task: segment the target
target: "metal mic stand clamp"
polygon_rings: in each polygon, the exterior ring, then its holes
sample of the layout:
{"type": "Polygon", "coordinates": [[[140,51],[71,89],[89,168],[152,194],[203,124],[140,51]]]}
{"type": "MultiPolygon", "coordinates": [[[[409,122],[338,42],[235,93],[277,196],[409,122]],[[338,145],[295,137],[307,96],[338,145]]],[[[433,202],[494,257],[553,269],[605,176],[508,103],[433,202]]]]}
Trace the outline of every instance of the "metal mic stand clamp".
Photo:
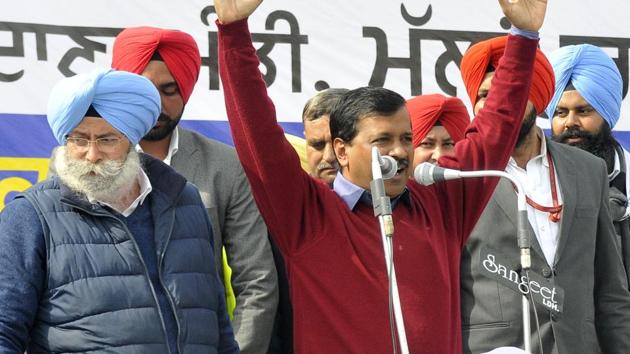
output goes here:
{"type": "Polygon", "coordinates": [[[384,226],[383,233],[388,237],[392,237],[394,233],[394,227],[393,223],[391,203],[390,198],[386,196],[384,189],[384,183],[382,179],[373,179],[370,184],[374,214],[377,218],[382,218],[384,226]]]}

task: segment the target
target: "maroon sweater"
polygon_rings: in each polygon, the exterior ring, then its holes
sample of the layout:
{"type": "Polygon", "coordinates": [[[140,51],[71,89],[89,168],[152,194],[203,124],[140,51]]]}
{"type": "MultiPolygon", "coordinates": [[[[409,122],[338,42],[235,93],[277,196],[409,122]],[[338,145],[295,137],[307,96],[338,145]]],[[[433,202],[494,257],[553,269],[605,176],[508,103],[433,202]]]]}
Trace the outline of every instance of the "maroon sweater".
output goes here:
{"type": "MultiPolygon", "coordinates": [[[[249,179],[255,199],[272,235],[285,257],[294,312],[294,345],[296,353],[392,353],[388,311],[387,275],[378,222],[370,206],[359,203],[353,212],[328,186],[314,180],[303,171],[298,158],[276,121],[274,105],[268,97],[246,21],[242,20],[225,26],[219,24],[219,63],[229,121],[236,149],[249,179]]],[[[496,179],[468,179],[442,183],[428,188],[409,181],[410,203],[400,202],[393,212],[395,224],[394,259],[410,353],[461,353],[459,286],[460,255],[463,245],[496,186],[496,179]]],[[[455,146],[456,157],[439,161],[442,166],[466,170],[487,169],[504,170],[515,143],[526,105],[537,41],[510,35],[504,58],[494,76],[492,90],[482,111],[477,116],[467,131],[466,138],[455,146]]]]}

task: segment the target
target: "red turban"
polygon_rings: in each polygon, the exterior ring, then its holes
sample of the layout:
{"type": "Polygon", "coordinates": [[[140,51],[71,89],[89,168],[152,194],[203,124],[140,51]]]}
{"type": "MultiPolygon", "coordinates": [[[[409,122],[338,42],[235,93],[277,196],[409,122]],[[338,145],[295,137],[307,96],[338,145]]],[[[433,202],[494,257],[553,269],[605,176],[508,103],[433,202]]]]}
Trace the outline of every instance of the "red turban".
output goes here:
{"type": "Polygon", "coordinates": [[[199,75],[201,62],[200,54],[196,42],[189,34],[175,30],[167,30],[149,27],[126,28],[116,37],[113,48],[112,68],[139,74],[143,72],[153,55],[157,51],[177,83],[184,103],[188,101],[199,75]]]}
{"type": "MultiPolygon", "coordinates": [[[[478,90],[485,75],[490,65],[496,69],[499,65],[499,60],[503,55],[507,41],[508,36],[503,36],[480,42],[469,48],[463,57],[460,66],[461,74],[473,107],[476,103],[477,99],[478,90]]],[[[542,113],[548,104],[553,95],[554,91],[555,80],[553,70],[551,65],[541,50],[537,49],[534,66],[534,71],[529,95],[529,99],[533,104],[538,114],[542,113]]]]}
{"type": "Polygon", "coordinates": [[[461,100],[455,97],[449,97],[439,94],[417,96],[406,101],[406,106],[410,115],[413,133],[413,143],[414,147],[418,147],[422,141],[439,120],[446,129],[453,140],[456,142],[463,139],[465,131],[470,123],[469,115],[466,108],[461,100]]]}

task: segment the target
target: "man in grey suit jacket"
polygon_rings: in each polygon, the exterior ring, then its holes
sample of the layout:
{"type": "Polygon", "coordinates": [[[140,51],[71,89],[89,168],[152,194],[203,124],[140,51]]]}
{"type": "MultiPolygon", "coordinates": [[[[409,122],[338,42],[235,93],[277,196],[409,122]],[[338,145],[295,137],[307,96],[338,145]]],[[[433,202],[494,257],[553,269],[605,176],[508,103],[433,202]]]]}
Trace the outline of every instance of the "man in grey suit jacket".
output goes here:
{"type": "Polygon", "coordinates": [[[112,65],[115,69],[136,72],[150,79],[161,94],[162,112],[156,126],[139,142],[143,151],[165,161],[197,187],[212,223],[216,267],[223,280],[222,247],[226,250],[228,264],[232,270],[231,284],[236,298],[236,305],[232,323],[237,341],[243,354],[263,354],[267,352],[278,300],[277,275],[265,225],[254,202],[249,185],[241,165],[233,148],[219,142],[210,140],[200,134],[177,127],[182,115],[184,107],[191,94],[199,73],[201,59],[196,44],[190,35],[179,31],[146,27],[127,28],[117,36],[114,44],[112,65]]]}
{"type": "MultiPolygon", "coordinates": [[[[516,239],[517,198],[513,185],[501,180],[466,245],[461,259],[461,298],[464,353],[483,353],[498,347],[523,345],[521,292],[529,294],[532,305],[532,350],[536,353],[630,353],[630,295],[608,208],[608,184],[604,161],[578,149],[549,141],[535,124],[536,115],[546,107],[552,93],[553,74],[549,72],[549,64],[541,53],[536,65],[540,67],[532,85],[529,108],[523,123],[520,136],[506,170],[521,182],[529,199],[527,211],[532,245],[532,265],[527,279],[520,268],[519,255],[516,239]]],[[[490,68],[478,88],[472,87],[479,95],[471,100],[476,112],[483,107],[493,74],[490,68]]],[[[475,84],[465,80],[467,87],[475,84]]]]}
{"type": "MultiPolygon", "coordinates": [[[[562,314],[536,302],[536,306],[545,353],[626,353],[630,351],[630,302],[621,262],[607,205],[607,182],[603,161],[582,151],[546,140],[547,148],[554,162],[563,199],[563,205],[557,249],[553,263],[548,264],[537,238],[532,237],[532,272],[539,275],[550,290],[563,288],[564,302],[557,294],[554,299],[562,306],[562,314]]],[[[523,342],[521,294],[516,291],[516,286],[508,286],[497,271],[499,263],[507,267],[507,275],[512,271],[519,272],[519,250],[516,243],[516,194],[508,181],[501,181],[468,241],[462,256],[461,275],[462,288],[461,292],[464,353],[478,353],[502,346],[521,346],[523,342]],[[488,262],[489,256],[494,256],[494,262],[488,262]]],[[[535,321],[532,311],[532,349],[539,354],[535,321]]]]}

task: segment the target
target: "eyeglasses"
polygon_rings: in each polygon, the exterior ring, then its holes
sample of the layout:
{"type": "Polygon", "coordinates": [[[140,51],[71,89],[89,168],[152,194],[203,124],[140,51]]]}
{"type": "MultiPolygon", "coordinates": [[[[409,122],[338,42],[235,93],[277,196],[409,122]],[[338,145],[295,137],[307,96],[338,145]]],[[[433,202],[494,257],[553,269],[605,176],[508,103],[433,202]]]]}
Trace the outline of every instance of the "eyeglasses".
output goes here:
{"type": "Polygon", "coordinates": [[[90,140],[85,138],[67,136],[65,140],[67,145],[69,145],[75,149],[79,152],[84,152],[88,151],[89,147],[92,143],[95,143],[96,147],[102,152],[108,153],[113,151],[119,143],[120,143],[121,139],[117,137],[109,137],[99,138],[94,140],[90,140]]]}

